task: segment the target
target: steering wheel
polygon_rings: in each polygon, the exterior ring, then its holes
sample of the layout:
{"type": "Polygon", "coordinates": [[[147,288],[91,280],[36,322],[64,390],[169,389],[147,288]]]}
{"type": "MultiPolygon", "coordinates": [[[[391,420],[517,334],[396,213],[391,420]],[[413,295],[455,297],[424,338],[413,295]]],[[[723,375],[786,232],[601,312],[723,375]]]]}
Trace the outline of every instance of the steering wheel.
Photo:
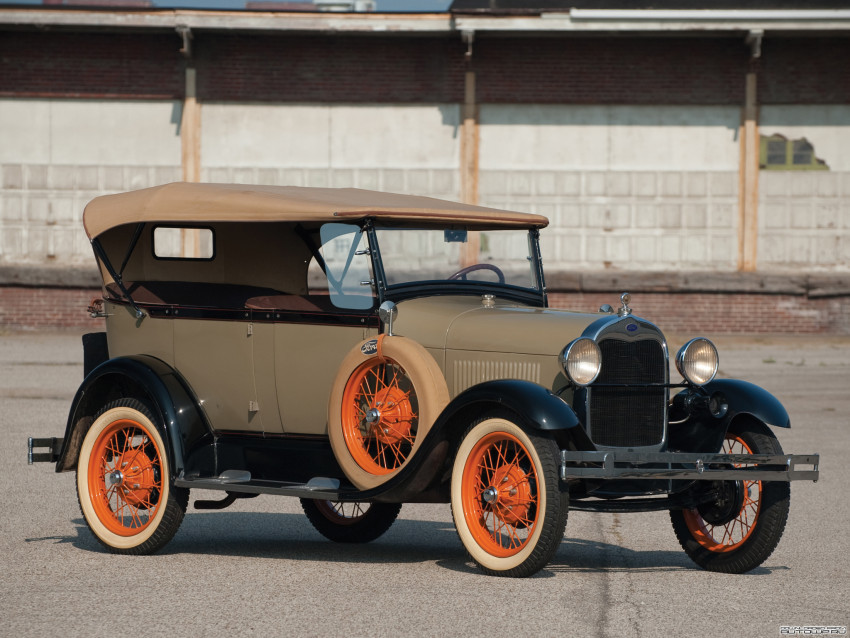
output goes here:
{"type": "Polygon", "coordinates": [[[486,263],[478,263],[464,268],[458,271],[449,277],[448,280],[467,280],[467,274],[479,270],[489,270],[495,273],[498,278],[498,283],[505,284],[505,277],[503,271],[494,265],[486,263]]]}

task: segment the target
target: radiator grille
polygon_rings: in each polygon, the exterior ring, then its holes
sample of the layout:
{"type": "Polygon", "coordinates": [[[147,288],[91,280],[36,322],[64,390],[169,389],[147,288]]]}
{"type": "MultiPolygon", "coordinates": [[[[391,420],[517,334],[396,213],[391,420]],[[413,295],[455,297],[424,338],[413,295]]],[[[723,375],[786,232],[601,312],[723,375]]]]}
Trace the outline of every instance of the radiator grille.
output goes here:
{"type": "MultiPolygon", "coordinates": [[[[589,417],[591,439],[598,445],[613,447],[633,447],[658,445],[663,441],[666,405],[666,389],[662,387],[599,387],[595,385],[589,391],[589,417]]],[[[626,384],[664,383],[666,379],[666,358],[661,344],[655,340],[623,341],[611,338],[599,340],[602,357],[602,371],[595,384],[626,384]]]]}

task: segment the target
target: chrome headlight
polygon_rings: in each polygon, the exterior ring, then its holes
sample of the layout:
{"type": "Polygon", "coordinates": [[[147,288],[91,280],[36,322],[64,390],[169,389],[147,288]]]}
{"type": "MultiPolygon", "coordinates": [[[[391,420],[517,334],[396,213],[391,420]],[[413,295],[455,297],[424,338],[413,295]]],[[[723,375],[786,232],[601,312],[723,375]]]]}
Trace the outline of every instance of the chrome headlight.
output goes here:
{"type": "Polygon", "coordinates": [[[719,360],[717,350],[712,342],[704,338],[695,338],[684,345],[679,351],[676,357],[676,366],[680,374],[689,382],[697,386],[705,385],[714,378],[718,370],[719,360]]]}
{"type": "Polygon", "coordinates": [[[570,381],[579,386],[585,386],[593,383],[599,375],[601,368],[601,351],[595,341],[585,336],[574,340],[564,348],[560,356],[560,363],[570,381]]]}

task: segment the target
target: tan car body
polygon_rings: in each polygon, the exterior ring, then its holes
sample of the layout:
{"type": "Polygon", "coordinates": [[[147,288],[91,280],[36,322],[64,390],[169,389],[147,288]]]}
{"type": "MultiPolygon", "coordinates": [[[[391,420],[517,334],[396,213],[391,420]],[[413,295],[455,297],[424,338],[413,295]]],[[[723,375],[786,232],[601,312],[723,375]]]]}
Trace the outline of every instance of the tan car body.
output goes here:
{"type": "Polygon", "coordinates": [[[675,533],[686,552],[700,567],[739,574],[761,565],[781,538],[789,508],[788,481],[818,479],[818,455],[784,455],[769,427],[790,427],[789,416],[777,398],[748,382],[716,378],[717,350],[707,339],[692,339],[675,358],[686,381],[671,384],[666,338],[654,324],[631,314],[626,293],[617,311],[581,313],[548,308],[539,245],[544,217],[425,198],[357,190],[214,184],[173,184],[94,199],[83,217],[103,278],[103,297],[90,310],[106,319],[106,332],[85,336],[86,378],[72,403],[64,438],[29,439],[29,461],[56,461],[56,471],[77,470],[77,494],[86,523],[100,542],[112,552],[138,554],[157,552],[176,534],[194,488],[226,494],[221,500],[195,500],[195,508],[222,509],[240,498],[271,494],[299,497],[312,526],[332,541],[369,542],[389,529],[404,502],[450,502],[459,538],[477,565],[488,574],[528,577],[544,567],[559,548],[569,508],[610,512],[669,510],[675,533]]]}

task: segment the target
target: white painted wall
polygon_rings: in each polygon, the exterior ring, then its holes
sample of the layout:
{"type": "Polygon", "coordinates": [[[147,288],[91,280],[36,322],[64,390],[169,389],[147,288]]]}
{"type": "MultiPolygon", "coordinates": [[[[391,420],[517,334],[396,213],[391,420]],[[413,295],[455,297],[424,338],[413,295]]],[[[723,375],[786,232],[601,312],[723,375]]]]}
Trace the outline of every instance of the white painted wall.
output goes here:
{"type": "Polygon", "coordinates": [[[180,164],[181,148],[179,133],[181,102],[175,101],[68,100],[25,99],[0,99],[0,163],[38,164],[43,165],[130,165],[171,166],[180,164]]]}
{"type": "Polygon", "coordinates": [[[181,179],[181,140],[179,133],[181,106],[180,101],[0,99],[0,263],[73,264],[93,265],[91,249],[81,223],[83,208],[88,201],[101,194],[147,187],[181,179]]]}
{"type": "Polygon", "coordinates": [[[481,166],[482,170],[527,169],[630,170],[695,170],[702,171],[737,170],[739,155],[737,135],[741,111],[735,107],[608,106],[540,105],[481,105],[481,166]]]}
{"type": "Polygon", "coordinates": [[[213,103],[202,105],[201,163],[206,167],[261,168],[335,168],[456,169],[459,165],[459,105],[386,105],[252,104],[213,103]]]}
{"type": "Polygon", "coordinates": [[[789,139],[805,138],[814,146],[816,156],[827,163],[831,171],[850,171],[850,105],[790,105],[786,106],[763,106],[760,110],[760,134],[767,136],[779,133],[789,139]]]}

